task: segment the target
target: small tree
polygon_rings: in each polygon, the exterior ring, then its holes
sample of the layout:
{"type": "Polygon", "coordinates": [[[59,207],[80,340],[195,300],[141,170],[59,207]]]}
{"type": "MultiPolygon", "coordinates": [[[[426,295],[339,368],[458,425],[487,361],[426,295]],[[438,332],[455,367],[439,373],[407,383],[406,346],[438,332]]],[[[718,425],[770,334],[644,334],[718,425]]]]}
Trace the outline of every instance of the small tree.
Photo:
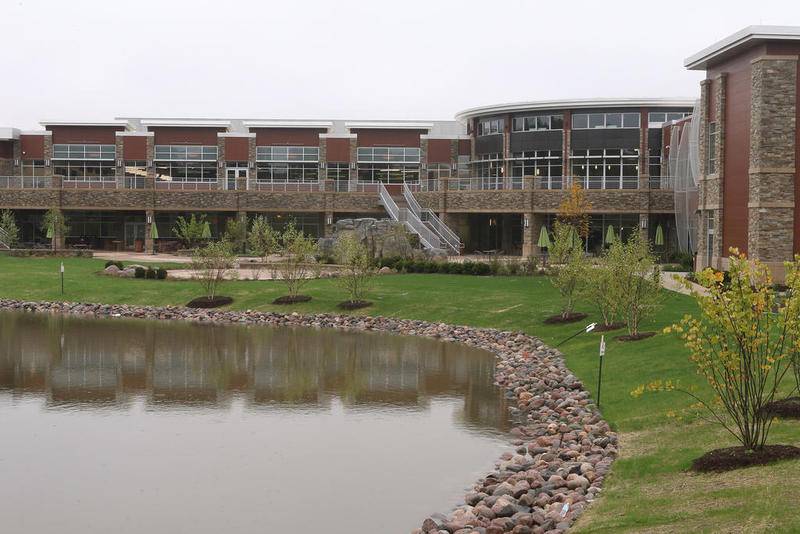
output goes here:
{"type": "Polygon", "coordinates": [[[559,206],[557,214],[557,220],[564,224],[571,225],[582,239],[587,239],[589,232],[589,213],[592,207],[586,196],[585,192],[579,183],[573,182],[567,195],[559,206]]]}
{"type": "Polygon", "coordinates": [[[634,339],[639,336],[641,322],[648,316],[653,314],[660,300],[661,292],[660,271],[650,247],[649,241],[642,239],[638,232],[634,232],[621,248],[621,254],[619,270],[616,275],[621,286],[619,294],[621,308],[625,314],[629,336],[634,339]]]}
{"type": "MultiPolygon", "coordinates": [[[[723,274],[707,269],[698,274],[698,280],[708,291],[704,296],[692,290],[700,308],[700,318],[688,315],[678,324],[673,325],[664,331],[677,331],[691,353],[690,357],[716,394],[720,403],[703,400],[691,393],[710,413],[713,421],[721,425],[739,441],[746,450],[754,451],[764,449],[773,418],[765,407],[773,401],[783,378],[790,366],[790,355],[798,349],[800,310],[800,258],[787,265],[787,282],[791,290],[787,299],[781,303],[777,303],[769,269],[757,260],[749,260],[735,249],[731,249],[729,259],[729,284],[723,284],[723,274]]],[[[691,289],[691,283],[685,282],[687,288],[691,289]]]]}
{"type": "Polygon", "coordinates": [[[227,219],[225,229],[222,238],[232,244],[237,252],[243,253],[245,248],[247,235],[247,226],[245,221],[235,217],[227,219]]]}
{"type": "Polygon", "coordinates": [[[192,268],[205,293],[208,300],[213,301],[219,288],[226,279],[226,274],[235,267],[236,256],[230,243],[224,240],[209,243],[206,247],[195,249],[192,255],[192,268]]]}
{"type": "Polygon", "coordinates": [[[10,248],[14,248],[18,245],[20,237],[20,231],[18,226],[17,226],[14,214],[11,210],[3,210],[0,214],[0,243],[4,243],[10,248]]]}
{"type": "Polygon", "coordinates": [[[368,250],[354,234],[350,233],[339,236],[334,248],[334,255],[342,268],[338,281],[339,285],[349,294],[349,303],[357,303],[362,302],[375,276],[375,269],[368,250]]]}
{"type": "Polygon", "coordinates": [[[302,231],[297,228],[294,223],[289,222],[280,237],[279,251],[282,257],[273,267],[273,278],[279,278],[286,284],[288,301],[297,301],[300,290],[317,274],[318,266],[314,257],[317,250],[317,243],[315,239],[304,235],[302,231]]]}
{"type": "Polygon", "coordinates": [[[186,248],[195,248],[201,242],[203,234],[204,227],[206,223],[206,214],[201,214],[197,217],[193,213],[188,220],[182,216],[177,217],[176,222],[173,228],[173,233],[184,246],[186,248]]]}
{"type": "Polygon", "coordinates": [[[250,251],[260,257],[266,262],[269,255],[275,253],[278,249],[278,234],[272,227],[266,217],[262,216],[258,216],[253,219],[248,236],[248,244],[250,251]]]}
{"type": "Polygon", "coordinates": [[[66,219],[61,210],[54,208],[50,208],[45,214],[42,220],[41,228],[51,239],[52,248],[55,249],[57,247],[59,239],[64,238],[70,229],[67,223],[66,219]]]}
{"type": "Polygon", "coordinates": [[[601,255],[596,265],[591,266],[585,270],[585,282],[581,290],[581,296],[595,307],[599,313],[605,327],[611,327],[616,324],[623,310],[622,304],[626,290],[622,281],[622,275],[625,259],[623,244],[617,241],[601,255]]]}
{"type": "Polygon", "coordinates": [[[561,319],[567,320],[573,315],[575,299],[581,284],[585,280],[586,261],[584,256],[582,242],[572,226],[556,221],[554,228],[554,240],[551,252],[551,268],[555,270],[550,282],[558,289],[562,299],[561,319]]]}

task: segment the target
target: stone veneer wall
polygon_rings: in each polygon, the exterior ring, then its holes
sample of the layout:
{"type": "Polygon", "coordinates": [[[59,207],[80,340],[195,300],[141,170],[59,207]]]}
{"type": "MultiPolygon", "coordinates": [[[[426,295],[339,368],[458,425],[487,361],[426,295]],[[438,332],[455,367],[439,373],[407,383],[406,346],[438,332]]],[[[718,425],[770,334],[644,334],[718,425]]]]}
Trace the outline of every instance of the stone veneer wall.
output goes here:
{"type": "Polygon", "coordinates": [[[701,81],[701,110],[699,138],[699,158],[700,168],[699,201],[700,217],[697,227],[697,257],[696,268],[701,269],[706,267],[723,268],[723,258],[722,244],[723,238],[722,226],[724,161],[726,76],[724,72],[713,79],[701,81]],[[708,167],[708,125],[710,121],[709,107],[712,100],[712,90],[713,94],[715,120],[717,127],[716,173],[710,175],[708,167]],[[707,258],[707,232],[709,212],[713,222],[714,232],[710,265],[707,258]]]}
{"type": "Polygon", "coordinates": [[[797,56],[762,56],[752,61],[752,86],[750,142],[748,218],[748,254],[778,268],[782,277],[781,263],[793,257],[794,230],[795,152],[796,134],[797,56]]]}

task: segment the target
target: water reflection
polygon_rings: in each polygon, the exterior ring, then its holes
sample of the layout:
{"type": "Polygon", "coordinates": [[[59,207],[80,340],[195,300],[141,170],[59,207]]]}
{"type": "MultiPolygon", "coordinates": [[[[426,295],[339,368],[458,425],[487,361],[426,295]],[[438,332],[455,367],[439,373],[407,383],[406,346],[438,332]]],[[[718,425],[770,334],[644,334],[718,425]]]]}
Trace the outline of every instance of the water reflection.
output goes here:
{"type": "Polygon", "coordinates": [[[424,339],[324,330],[200,325],[114,319],[97,320],[0,312],[0,389],[11,390],[14,395],[33,395],[45,398],[49,407],[72,406],[103,408],[129,406],[136,399],[143,399],[149,409],[226,407],[236,398],[242,398],[250,409],[291,410],[329,409],[335,397],[347,408],[425,410],[433,397],[455,397],[464,400],[459,420],[469,427],[503,429],[507,427],[506,406],[493,382],[494,362],[488,354],[474,349],[424,339]]]}

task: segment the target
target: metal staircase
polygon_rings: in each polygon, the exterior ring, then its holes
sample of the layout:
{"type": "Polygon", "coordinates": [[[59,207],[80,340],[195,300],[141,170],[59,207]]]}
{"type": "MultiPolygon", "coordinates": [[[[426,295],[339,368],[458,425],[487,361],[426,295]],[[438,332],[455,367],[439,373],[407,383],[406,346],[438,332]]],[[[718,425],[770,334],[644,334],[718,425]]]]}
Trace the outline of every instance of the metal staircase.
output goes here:
{"type": "Polygon", "coordinates": [[[392,220],[402,222],[413,233],[419,236],[420,241],[425,249],[444,249],[453,254],[460,254],[461,242],[457,235],[451,230],[430,210],[421,207],[406,184],[402,184],[402,196],[395,199],[383,183],[378,183],[380,201],[392,220]]]}
{"type": "Polygon", "coordinates": [[[8,235],[4,229],[0,227],[0,249],[10,249],[10,240],[8,235]]]}

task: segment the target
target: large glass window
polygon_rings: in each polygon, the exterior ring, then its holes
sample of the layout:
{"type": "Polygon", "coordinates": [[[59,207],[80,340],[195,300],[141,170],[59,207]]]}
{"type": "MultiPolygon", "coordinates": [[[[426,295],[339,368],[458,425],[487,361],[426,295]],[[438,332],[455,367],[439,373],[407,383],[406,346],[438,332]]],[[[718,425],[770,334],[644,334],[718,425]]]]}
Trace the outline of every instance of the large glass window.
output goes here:
{"type": "Polygon", "coordinates": [[[691,116],[692,112],[648,112],[648,128],[659,128],[666,122],[676,121],[691,116]]]}
{"type": "Polygon", "coordinates": [[[263,161],[286,162],[319,162],[319,147],[289,146],[258,146],[256,149],[256,161],[263,161]]]}
{"type": "Polygon", "coordinates": [[[22,176],[28,177],[39,176],[45,176],[47,173],[47,169],[44,160],[22,160],[22,176]]]}
{"type": "Polygon", "coordinates": [[[129,160],[124,162],[124,179],[126,188],[144,188],[147,174],[147,168],[146,161],[129,160]]]}
{"type": "Polygon", "coordinates": [[[651,189],[658,189],[662,188],[661,172],[662,156],[661,147],[649,147],[648,152],[648,166],[650,186],[651,189]]]}
{"type": "Polygon", "coordinates": [[[595,149],[593,150],[579,150],[573,151],[570,159],[572,175],[577,182],[582,184],[585,189],[637,189],[639,176],[639,149],[595,149]]]}
{"type": "Polygon", "coordinates": [[[167,181],[193,183],[217,182],[217,146],[155,145],[156,181],[167,181]]]}
{"type": "Polygon", "coordinates": [[[418,182],[420,175],[419,167],[420,159],[420,149],[412,147],[358,147],[357,152],[359,181],[366,182],[390,182],[397,183],[406,181],[411,182],[418,182]]]}
{"type": "Polygon", "coordinates": [[[477,159],[472,161],[471,164],[473,172],[473,176],[478,177],[499,177],[503,176],[504,170],[503,171],[504,161],[500,153],[490,153],[476,156],[477,159]]]}
{"type": "Polygon", "coordinates": [[[532,176],[536,179],[535,188],[561,189],[563,185],[563,168],[562,151],[545,151],[518,152],[513,154],[512,169],[512,186],[516,187],[517,183],[521,183],[523,177],[532,176]]]}
{"type": "Polygon", "coordinates": [[[328,180],[343,181],[349,180],[349,163],[327,163],[327,171],[326,175],[328,180]]]}
{"type": "Polygon", "coordinates": [[[61,176],[68,181],[103,181],[114,177],[116,173],[115,164],[115,145],[87,144],[54,144],[53,149],[53,174],[61,176]]]}
{"type": "Polygon", "coordinates": [[[496,118],[494,119],[486,119],[478,121],[477,126],[477,136],[481,136],[497,134],[502,134],[504,131],[504,119],[500,118],[496,118]]]}
{"type": "Polygon", "coordinates": [[[711,122],[708,124],[707,145],[707,174],[715,174],[717,171],[717,122],[711,122]]]}
{"type": "Polygon", "coordinates": [[[559,114],[553,115],[540,115],[520,117],[514,117],[512,125],[514,132],[549,130],[559,130],[563,129],[563,115],[559,114]]]}
{"type": "Polygon", "coordinates": [[[637,112],[627,112],[623,113],[615,112],[607,113],[577,113],[572,115],[572,129],[579,129],[616,128],[640,128],[640,114],[637,112]]]}
{"type": "Polygon", "coordinates": [[[257,162],[257,179],[261,182],[316,182],[319,180],[318,163],[289,162],[257,162]]]}

